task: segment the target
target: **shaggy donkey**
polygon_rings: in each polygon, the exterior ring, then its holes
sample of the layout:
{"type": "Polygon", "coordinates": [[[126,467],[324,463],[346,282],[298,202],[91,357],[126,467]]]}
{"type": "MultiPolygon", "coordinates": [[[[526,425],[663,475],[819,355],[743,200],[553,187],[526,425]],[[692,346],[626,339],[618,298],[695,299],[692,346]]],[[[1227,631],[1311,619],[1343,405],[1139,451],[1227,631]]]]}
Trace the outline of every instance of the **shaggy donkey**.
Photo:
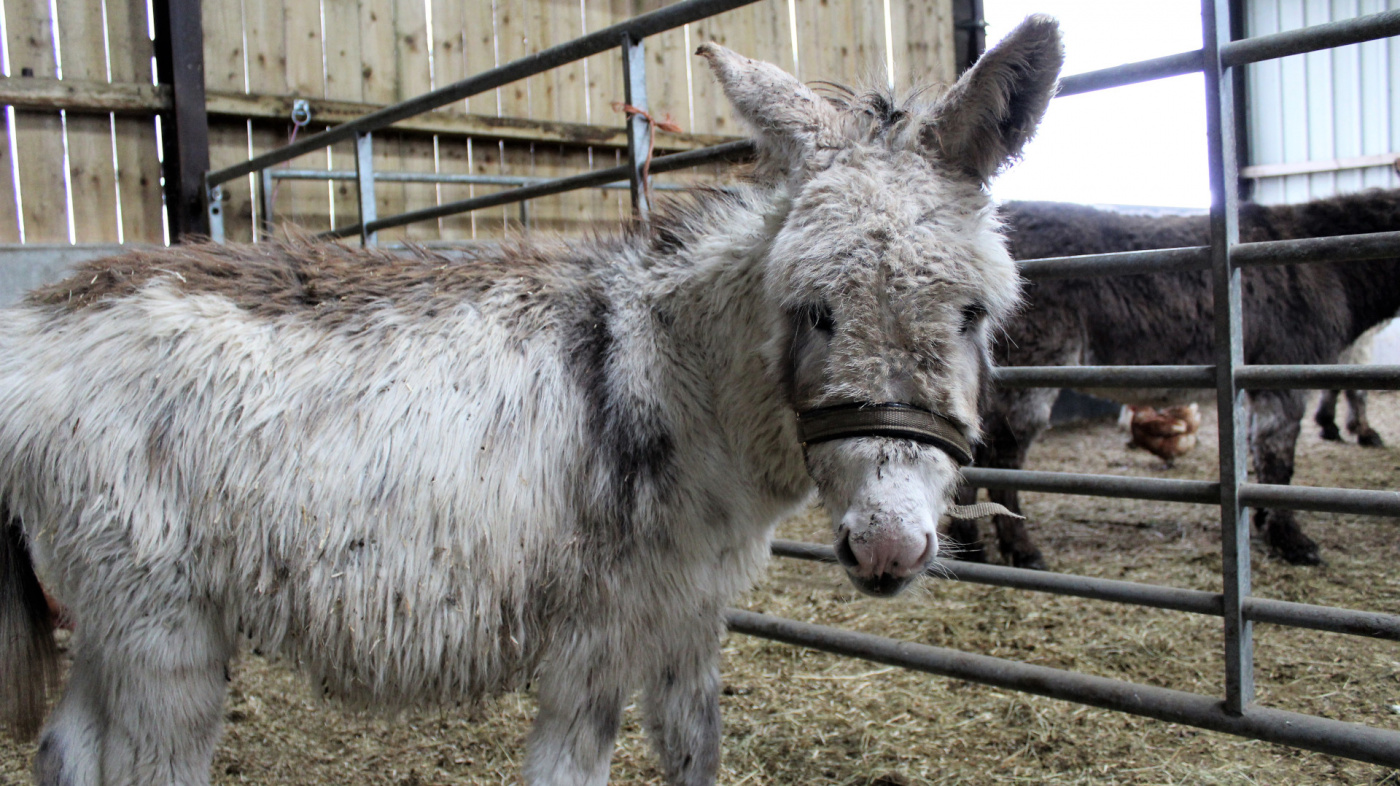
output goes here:
{"type": "Polygon", "coordinates": [[[20,728],[34,724],[51,655],[35,575],[73,612],[77,626],[69,685],[43,731],[35,772],[41,784],[204,783],[220,725],[227,666],[241,640],[299,664],[327,694],[372,707],[473,702],[532,682],[540,703],[526,762],[526,779],[541,784],[603,783],[626,697],[640,687],[644,717],[669,783],[713,783],[719,759],[718,660],[722,610],[765,565],[773,522],[817,493],[830,511],[842,560],[858,588],[890,596],[919,574],[937,551],[936,530],[979,428],[977,397],[990,334],[1018,301],[1019,281],[984,185],[1030,138],[1054,90],[1063,52],[1056,23],[1032,16],[935,103],[899,106],[884,95],[826,101],[780,70],[709,44],[701,48],[738,113],[757,131],[761,162],[754,184],[703,198],[617,240],[406,258],[333,246],[188,247],[102,260],[0,317],[0,489],[9,528],[0,544],[0,681],[6,716],[20,728]]]}
{"type": "MultiPolygon", "coordinates": [[[[1212,299],[1208,272],[1036,281],[1026,287],[1027,307],[1009,322],[994,351],[999,365],[1073,365],[1200,364],[1213,362],[1212,299]]],[[[1400,307],[1400,259],[1244,269],[1245,362],[1255,364],[1320,364],[1336,362],[1340,352],[1369,328],[1394,316],[1400,307]]],[[[1147,218],[1054,203],[1009,203],[1002,208],[1014,257],[1019,259],[1207,244],[1208,230],[1206,216],[1147,218]]],[[[1241,234],[1244,241],[1278,240],[1400,230],[1400,192],[1374,190],[1292,206],[1242,205],[1241,234]]],[[[1032,443],[1046,427],[1057,389],[995,390],[984,398],[985,443],[978,448],[978,463],[991,467],[1020,468],[1032,443]]],[[[1306,391],[1248,391],[1254,471],[1259,483],[1287,484],[1294,473],[1294,450],[1304,412],[1306,391]]],[[[1292,510],[1256,510],[1255,519],[1271,552],[1294,564],[1320,563],[1317,544],[1299,528],[1292,510]]],[[[999,516],[994,519],[1001,553],[1013,565],[1044,568],[1044,561],[1019,518],[999,516]]],[[[955,523],[949,538],[970,545],[963,554],[984,559],[975,522],[955,523]]],[[[1019,513],[1016,493],[993,491],[990,498],[1019,513]]],[[[1120,398],[1131,391],[1094,391],[1120,398]]]]}

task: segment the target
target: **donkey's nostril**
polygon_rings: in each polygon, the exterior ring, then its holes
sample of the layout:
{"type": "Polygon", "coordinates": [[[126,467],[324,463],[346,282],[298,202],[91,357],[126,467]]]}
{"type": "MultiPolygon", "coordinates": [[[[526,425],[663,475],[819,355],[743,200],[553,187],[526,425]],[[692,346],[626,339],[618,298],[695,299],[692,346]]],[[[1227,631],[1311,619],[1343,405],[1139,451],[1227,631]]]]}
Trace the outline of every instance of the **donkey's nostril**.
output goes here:
{"type": "Polygon", "coordinates": [[[842,530],[839,534],[835,547],[835,553],[838,563],[848,569],[856,567],[859,563],[850,544],[850,532],[842,530]]]}

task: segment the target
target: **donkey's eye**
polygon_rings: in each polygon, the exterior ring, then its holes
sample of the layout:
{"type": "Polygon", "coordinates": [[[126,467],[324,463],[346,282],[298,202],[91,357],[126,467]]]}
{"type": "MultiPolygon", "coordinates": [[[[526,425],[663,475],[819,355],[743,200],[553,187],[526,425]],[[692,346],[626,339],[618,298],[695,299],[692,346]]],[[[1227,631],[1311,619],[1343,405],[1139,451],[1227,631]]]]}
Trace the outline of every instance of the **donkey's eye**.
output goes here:
{"type": "Polygon", "coordinates": [[[808,324],[814,329],[828,334],[833,332],[835,327],[833,314],[829,305],[825,303],[809,304],[804,311],[804,316],[808,324]]]}
{"type": "Polygon", "coordinates": [[[979,303],[973,303],[966,306],[962,309],[961,316],[960,333],[965,334],[978,325],[982,319],[987,313],[986,307],[979,303]]]}

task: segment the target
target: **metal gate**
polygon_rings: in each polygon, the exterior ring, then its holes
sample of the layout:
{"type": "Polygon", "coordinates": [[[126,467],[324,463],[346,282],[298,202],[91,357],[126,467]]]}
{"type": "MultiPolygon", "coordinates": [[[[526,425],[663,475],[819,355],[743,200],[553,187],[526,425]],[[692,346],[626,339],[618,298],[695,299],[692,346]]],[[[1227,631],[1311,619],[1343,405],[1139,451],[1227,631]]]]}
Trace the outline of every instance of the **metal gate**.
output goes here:
{"type": "MultiPolygon", "coordinates": [[[[1216,363],[1202,366],[1005,368],[995,371],[996,383],[1007,386],[1215,389],[1220,417],[1220,476],[1216,482],[970,468],[963,472],[969,483],[980,487],[1219,505],[1221,512],[1223,594],[971,563],[941,563],[937,572],[956,579],[1221,617],[1224,621],[1226,678],[1223,698],[1171,690],[830,628],[738,610],[727,611],[729,630],[903,667],[1400,768],[1400,733],[1259,706],[1254,703],[1252,625],[1267,623],[1400,641],[1400,616],[1256,598],[1250,590],[1249,506],[1400,516],[1400,493],[1248,483],[1244,389],[1400,389],[1400,366],[1264,366],[1243,364],[1241,272],[1243,267],[1400,257],[1400,232],[1305,240],[1239,243],[1233,74],[1247,64],[1400,34],[1400,10],[1271,35],[1230,42],[1230,0],[1202,0],[1203,49],[1067,77],[1058,94],[1070,95],[1194,72],[1205,74],[1212,207],[1210,246],[1022,261],[1019,269],[1029,279],[1211,270],[1214,281],[1216,363]]],[[[403,119],[609,49],[621,49],[628,104],[646,109],[643,38],[747,4],[755,0],[685,0],[386,108],[233,166],[205,175],[212,236],[222,239],[220,184],[257,172],[263,205],[269,208],[275,165],[340,141],[357,141],[357,171],[330,175],[354,179],[359,192],[359,222],[329,234],[374,243],[376,230],[614,182],[630,182],[635,208],[645,214],[646,115],[630,116],[628,164],[383,218],[375,216],[374,181],[399,176],[373,171],[373,132],[403,119]]],[[[749,155],[751,143],[737,142],[650,160],[649,172],[658,173],[749,155]]],[[[778,556],[836,562],[831,547],[780,541],[773,545],[778,556]]],[[[424,174],[414,178],[427,182],[463,182],[462,177],[424,174]]]]}

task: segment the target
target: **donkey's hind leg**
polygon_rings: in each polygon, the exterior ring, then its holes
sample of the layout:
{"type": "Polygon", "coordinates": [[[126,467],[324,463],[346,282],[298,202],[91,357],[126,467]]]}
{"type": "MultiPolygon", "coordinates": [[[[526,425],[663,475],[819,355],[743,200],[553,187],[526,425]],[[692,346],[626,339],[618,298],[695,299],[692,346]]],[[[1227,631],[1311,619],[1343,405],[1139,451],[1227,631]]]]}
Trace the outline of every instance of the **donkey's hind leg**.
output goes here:
{"type": "Polygon", "coordinates": [[[82,617],[68,689],[44,732],[36,765],[36,777],[41,786],[113,786],[206,784],[221,723],[231,645],[221,628],[203,611],[187,603],[155,614],[82,617]]]}
{"type": "Polygon", "coordinates": [[[1383,439],[1370,425],[1367,416],[1367,392],[1358,390],[1346,390],[1345,394],[1348,405],[1349,413],[1347,423],[1347,430],[1356,436],[1359,445],[1366,447],[1384,447],[1383,439]]]}
{"type": "Polygon", "coordinates": [[[1325,390],[1321,392],[1317,410],[1314,416],[1314,421],[1321,428],[1320,436],[1323,440],[1332,441],[1341,441],[1342,437],[1336,422],[1336,408],[1339,394],[1339,390],[1325,390]]]}

